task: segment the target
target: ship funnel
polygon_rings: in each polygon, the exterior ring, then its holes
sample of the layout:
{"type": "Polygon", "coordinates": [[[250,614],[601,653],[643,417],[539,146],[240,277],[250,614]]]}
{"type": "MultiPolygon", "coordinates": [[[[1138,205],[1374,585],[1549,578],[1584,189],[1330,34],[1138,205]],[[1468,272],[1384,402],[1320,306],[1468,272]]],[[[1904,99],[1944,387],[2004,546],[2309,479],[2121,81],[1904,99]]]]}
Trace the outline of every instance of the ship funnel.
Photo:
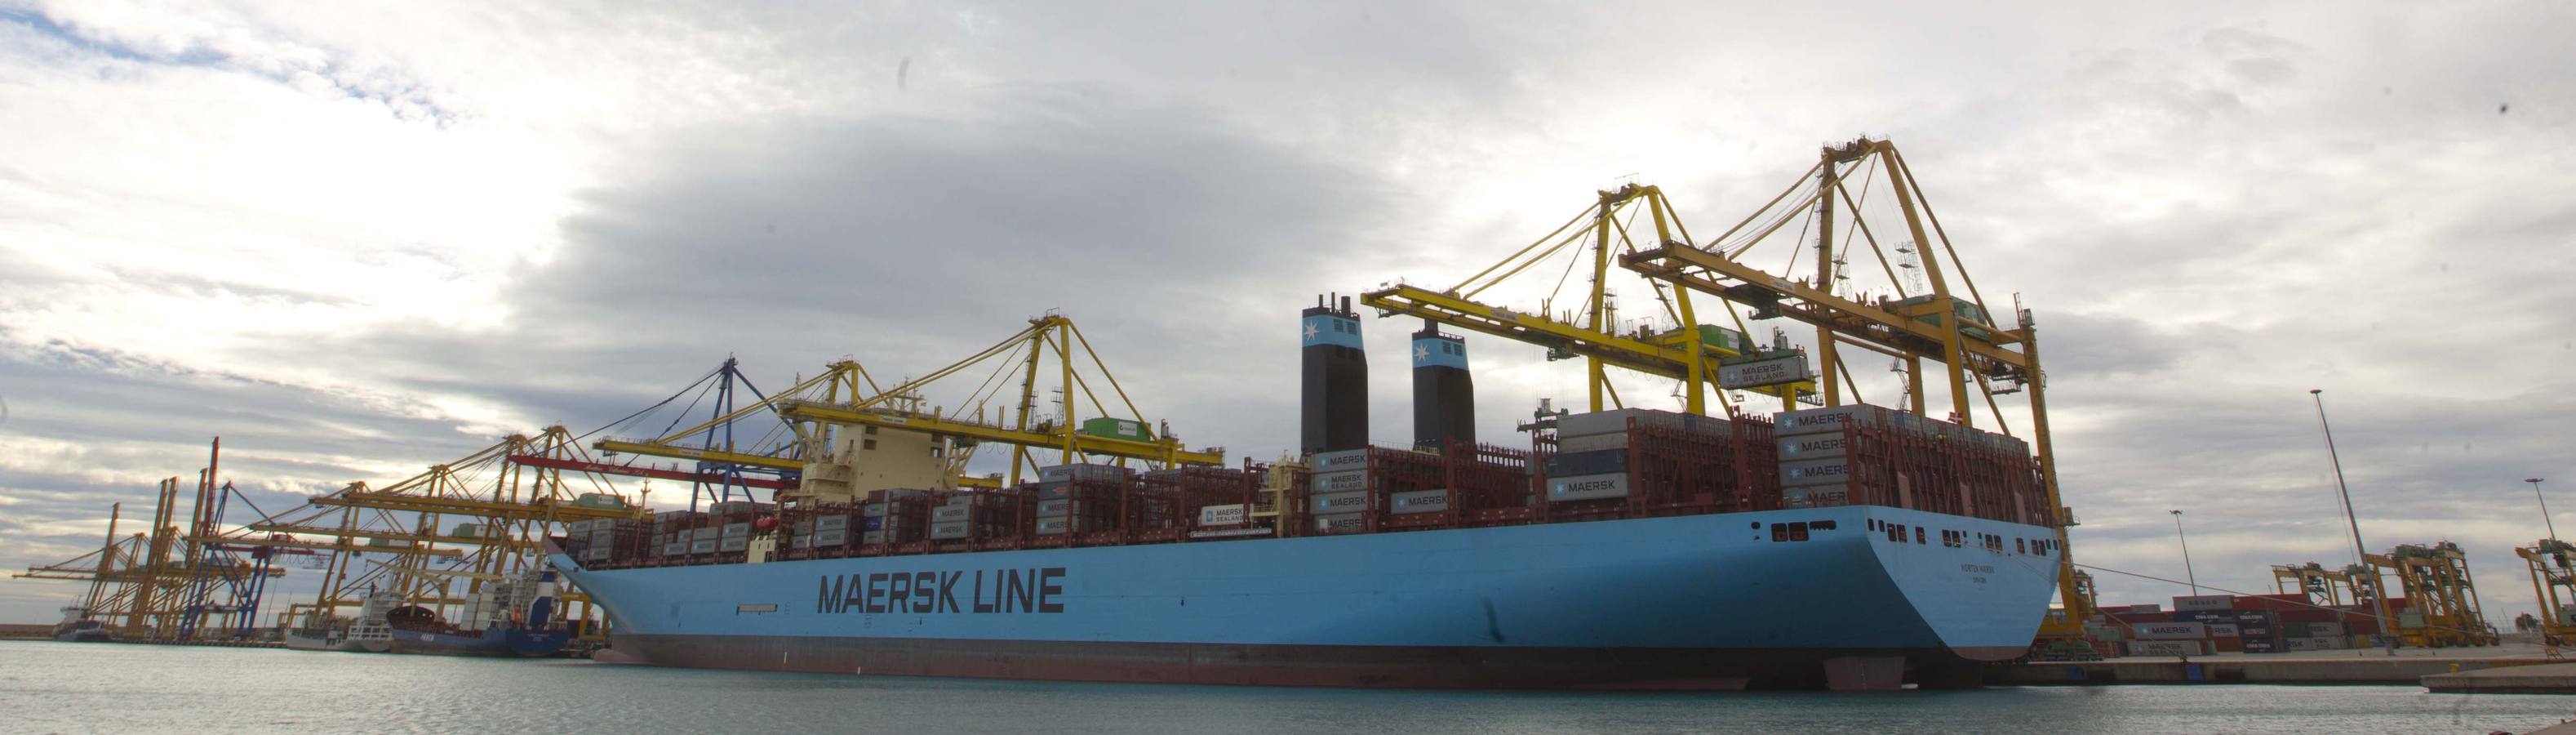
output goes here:
{"type": "Polygon", "coordinates": [[[1302,363],[1301,449],[1305,454],[1363,448],[1367,445],[1368,409],[1366,360],[1358,318],[1346,296],[1336,304],[1331,296],[1319,296],[1317,305],[1303,310],[1301,327],[1302,363]]]}
{"type": "Polygon", "coordinates": [[[1411,358],[1413,369],[1414,440],[1417,448],[1442,450],[1453,440],[1467,444],[1475,443],[1473,383],[1462,336],[1440,333],[1435,325],[1426,320],[1424,328],[1412,335],[1411,358]]]}

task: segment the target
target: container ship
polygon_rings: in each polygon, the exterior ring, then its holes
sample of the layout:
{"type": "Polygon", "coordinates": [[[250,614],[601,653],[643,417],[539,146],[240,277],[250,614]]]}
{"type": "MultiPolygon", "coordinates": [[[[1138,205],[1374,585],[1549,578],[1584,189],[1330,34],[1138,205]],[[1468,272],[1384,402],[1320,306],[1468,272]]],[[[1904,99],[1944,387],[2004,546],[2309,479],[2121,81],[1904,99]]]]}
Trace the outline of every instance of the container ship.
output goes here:
{"type": "Polygon", "coordinates": [[[2051,600],[2063,551],[2035,458],[2021,440],[1876,406],[1850,405],[1726,417],[1637,409],[1574,413],[1540,410],[1525,448],[1477,443],[1464,341],[1429,327],[1413,336],[1415,442],[1400,448],[1368,444],[1366,365],[1356,312],[1327,301],[1303,313],[1302,452],[1278,462],[1140,470],[1096,463],[1041,467],[1035,483],[943,490],[940,464],[901,468],[908,431],[846,430],[826,439],[841,457],[876,448],[868,471],[836,493],[814,473],[778,503],[734,502],[593,526],[548,542],[550,563],[607,612],[615,659],[654,665],[800,672],[1131,682],[1350,687],[1881,690],[1908,685],[1974,685],[1978,665],[2027,655],[2051,600]]]}
{"type": "Polygon", "coordinates": [[[102,622],[91,616],[91,609],[85,606],[74,605],[61,608],[65,618],[51,630],[53,640],[64,642],[109,642],[115,639],[112,631],[104,626],[102,622]]]}

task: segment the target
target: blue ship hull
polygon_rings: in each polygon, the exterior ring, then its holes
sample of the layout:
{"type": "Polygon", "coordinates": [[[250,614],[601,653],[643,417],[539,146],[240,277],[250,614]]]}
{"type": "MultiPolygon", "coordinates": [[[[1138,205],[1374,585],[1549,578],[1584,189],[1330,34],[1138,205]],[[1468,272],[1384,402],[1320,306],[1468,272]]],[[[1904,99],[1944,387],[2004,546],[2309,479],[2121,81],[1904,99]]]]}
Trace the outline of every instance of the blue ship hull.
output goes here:
{"type": "Polygon", "coordinates": [[[1883,507],[1847,507],[1339,536],[584,571],[562,554],[552,560],[610,616],[613,649],[628,660],[660,665],[837,673],[1320,686],[1719,688],[1832,685],[1836,688],[1887,688],[1907,672],[1956,671],[2026,653],[2051,599],[2059,561],[2028,541],[2055,537],[2041,527],[1883,507]],[[1771,524],[1831,522],[1800,540],[1775,540],[1771,524]],[[1979,534],[2000,537],[2000,552],[1986,547],[1979,534]],[[1906,526],[1898,542],[1879,523],[1906,526]],[[1944,545],[1945,530],[1971,541],[1944,545]]]}

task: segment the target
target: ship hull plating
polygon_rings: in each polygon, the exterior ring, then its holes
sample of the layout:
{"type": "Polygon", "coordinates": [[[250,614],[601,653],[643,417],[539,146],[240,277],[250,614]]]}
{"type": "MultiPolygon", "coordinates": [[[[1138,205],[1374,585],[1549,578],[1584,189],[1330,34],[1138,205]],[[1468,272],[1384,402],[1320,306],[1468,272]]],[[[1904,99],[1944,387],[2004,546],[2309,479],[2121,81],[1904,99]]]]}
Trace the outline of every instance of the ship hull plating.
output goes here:
{"type": "Polygon", "coordinates": [[[1888,508],[1833,508],[1307,538],[879,557],[589,571],[558,555],[554,562],[610,614],[613,647],[627,660],[658,665],[837,673],[1137,682],[1468,688],[1730,688],[1821,685],[1829,671],[1935,670],[2015,657],[2027,650],[2053,590],[2056,558],[2014,551],[2015,540],[2051,538],[2046,528],[1888,508]],[[2003,538],[2002,549],[1939,543],[1941,530],[2003,538]],[[1806,524],[1805,541],[1776,537],[1771,526],[1806,524]]]}

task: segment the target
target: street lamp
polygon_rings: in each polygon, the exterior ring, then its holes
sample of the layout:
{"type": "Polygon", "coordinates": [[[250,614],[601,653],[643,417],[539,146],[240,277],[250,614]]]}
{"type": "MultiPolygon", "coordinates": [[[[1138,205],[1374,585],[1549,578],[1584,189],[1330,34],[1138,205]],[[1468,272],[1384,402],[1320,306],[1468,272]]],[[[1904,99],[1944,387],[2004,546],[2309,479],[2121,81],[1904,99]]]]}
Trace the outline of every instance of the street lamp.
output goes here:
{"type": "Polygon", "coordinates": [[[2535,494],[2535,498],[2539,501],[2546,526],[2547,526],[2550,540],[2556,540],[2556,535],[2554,531],[2554,523],[2547,510],[2545,500],[2540,491],[2540,484],[2544,478],[2525,478],[2525,482],[2532,484],[2535,494]]]}
{"type": "MultiPolygon", "coordinates": [[[[2312,389],[2310,393],[2315,402],[2337,481],[2339,490],[2355,544],[2357,559],[2361,567],[2376,572],[2368,561],[2366,548],[2359,530],[2355,510],[2350,499],[2348,488],[2331,434],[2331,428],[2322,404],[2321,389],[2312,389]]],[[[2375,578],[2373,596],[2381,635],[2390,656],[2394,656],[2396,643],[2392,621],[2387,609],[2385,591],[2380,589],[2375,578]]]]}
{"type": "Polygon", "coordinates": [[[2180,543],[2186,567],[2187,578],[2192,588],[2194,596],[2199,596],[2201,591],[2196,582],[2196,574],[2193,569],[2188,550],[2187,538],[2184,533],[2182,521],[2183,510],[2171,510],[2170,512],[2176,523],[2178,540],[2180,543]]]}

